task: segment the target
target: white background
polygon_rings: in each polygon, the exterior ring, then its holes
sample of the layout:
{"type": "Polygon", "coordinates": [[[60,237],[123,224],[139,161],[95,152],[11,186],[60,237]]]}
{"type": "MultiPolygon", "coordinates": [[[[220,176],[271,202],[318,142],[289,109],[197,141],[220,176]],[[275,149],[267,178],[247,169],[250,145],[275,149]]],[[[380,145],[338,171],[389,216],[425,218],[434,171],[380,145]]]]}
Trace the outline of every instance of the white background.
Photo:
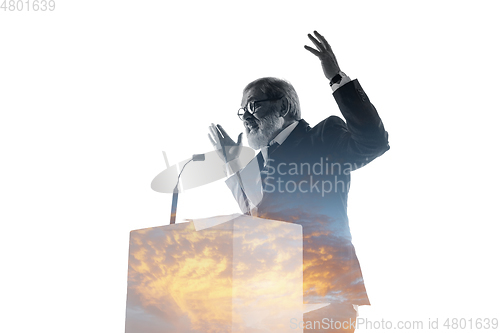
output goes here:
{"type": "MultiPolygon", "coordinates": [[[[221,123],[234,138],[243,129],[236,115],[244,85],[261,76],[274,76],[290,80],[299,94],[304,119],[313,125],[332,114],[340,115],[317,59],[302,47],[311,44],[306,35],[316,29],[328,39],[344,72],[358,79],[377,108],[389,133],[391,150],[370,165],[354,173],[349,204],[350,224],[372,306],[360,308],[360,316],[373,321],[423,320],[437,319],[441,325],[446,318],[499,318],[498,221],[498,78],[500,74],[498,42],[499,21],[496,1],[376,1],[226,1],[56,1],[55,12],[0,12],[0,48],[1,240],[1,332],[124,332],[129,231],[137,229],[168,224],[171,195],[152,192],[150,182],[165,166],[161,151],[166,151],[171,164],[213,149],[207,138],[209,123],[221,123]]],[[[222,180],[181,194],[178,211],[181,217],[203,217],[238,212],[230,194],[222,180]]]]}

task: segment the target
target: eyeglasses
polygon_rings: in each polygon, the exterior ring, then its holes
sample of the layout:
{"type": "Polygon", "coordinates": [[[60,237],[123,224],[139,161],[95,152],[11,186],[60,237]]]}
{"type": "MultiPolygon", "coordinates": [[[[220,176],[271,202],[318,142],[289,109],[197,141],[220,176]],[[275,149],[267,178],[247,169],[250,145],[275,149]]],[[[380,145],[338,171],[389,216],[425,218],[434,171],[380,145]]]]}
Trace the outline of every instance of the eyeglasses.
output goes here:
{"type": "Polygon", "coordinates": [[[244,120],[244,115],[247,111],[248,112],[253,116],[256,112],[256,103],[264,102],[269,101],[275,101],[280,99],[284,97],[285,96],[280,96],[282,97],[277,98],[261,100],[248,102],[246,106],[242,108],[238,109],[238,115],[241,120],[244,120]]]}

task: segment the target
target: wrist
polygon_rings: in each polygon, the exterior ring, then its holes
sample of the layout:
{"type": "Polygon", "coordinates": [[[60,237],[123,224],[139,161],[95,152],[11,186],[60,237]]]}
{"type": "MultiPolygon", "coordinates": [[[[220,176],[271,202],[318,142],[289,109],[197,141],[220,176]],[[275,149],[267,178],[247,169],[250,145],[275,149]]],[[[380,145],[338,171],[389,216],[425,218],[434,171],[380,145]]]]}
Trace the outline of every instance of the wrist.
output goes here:
{"type": "Polygon", "coordinates": [[[235,158],[225,163],[226,175],[227,176],[229,176],[235,173],[243,168],[243,166],[241,162],[238,157],[235,158]]]}

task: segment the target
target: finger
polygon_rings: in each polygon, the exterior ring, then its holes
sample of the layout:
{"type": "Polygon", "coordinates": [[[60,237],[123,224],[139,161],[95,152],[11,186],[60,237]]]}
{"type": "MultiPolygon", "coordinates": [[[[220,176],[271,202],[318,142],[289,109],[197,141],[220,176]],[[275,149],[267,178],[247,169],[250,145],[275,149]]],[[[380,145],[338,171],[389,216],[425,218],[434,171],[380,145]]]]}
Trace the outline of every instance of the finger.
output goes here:
{"type": "Polygon", "coordinates": [[[314,32],[315,36],[321,39],[322,38],[324,37],[316,30],[314,30],[314,32]]]}
{"type": "Polygon", "coordinates": [[[320,52],[315,49],[312,48],[306,45],[305,44],[304,48],[312,53],[316,56],[318,57],[320,56],[320,52]]]}
{"type": "Polygon", "coordinates": [[[326,48],[327,49],[331,50],[331,48],[329,44],[325,38],[320,34],[316,31],[314,31],[314,33],[319,40],[326,48]]]}
{"type": "Polygon", "coordinates": [[[208,135],[208,136],[212,144],[215,145],[217,144],[217,142],[209,132],[208,135]]]}
{"type": "Polygon", "coordinates": [[[216,139],[220,139],[221,137],[221,136],[218,130],[214,124],[212,123],[210,127],[210,129],[214,138],[216,139]]]}
{"type": "Polygon", "coordinates": [[[218,142],[219,142],[221,138],[220,139],[220,135],[217,130],[216,130],[214,125],[212,124],[209,128],[211,132],[214,139],[218,142]]]}
{"type": "Polygon", "coordinates": [[[228,135],[224,135],[224,134],[221,130],[221,128],[219,124],[218,123],[215,127],[214,125],[214,128],[219,134],[221,138],[224,138],[228,135]]]}
{"type": "Polygon", "coordinates": [[[322,43],[320,42],[310,34],[308,34],[309,39],[311,40],[320,51],[324,51],[325,49],[324,45],[320,44],[322,43]]]}
{"type": "Polygon", "coordinates": [[[224,137],[229,137],[229,136],[226,132],[222,127],[222,126],[218,124],[217,127],[224,137]]]}
{"type": "Polygon", "coordinates": [[[221,125],[217,125],[217,127],[221,133],[224,137],[225,141],[226,139],[226,144],[233,145],[235,144],[233,140],[232,139],[222,127],[221,125]]]}
{"type": "Polygon", "coordinates": [[[213,139],[209,133],[208,135],[209,139],[212,145],[216,148],[218,148],[217,144],[216,143],[213,139]]]}
{"type": "Polygon", "coordinates": [[[237,145],[241,145],[242,137],[243,133],[240,133],[238,137],[237,144],[237,145]]]}
{"type": "Polygon", "coordinates": [[[213,124],[208,127],[209,128],[209,132],[211,133],[214,138],[216,138],[216,136],[213,126],[213,124]]]}
{"type": "Polygon", "coordinates": [[[221,144],[223,143],[224,139],[223,135],[222,135],[217,127],[212,123],[212,127],[214,132],[214,136],[216,136],[221,144]]]}

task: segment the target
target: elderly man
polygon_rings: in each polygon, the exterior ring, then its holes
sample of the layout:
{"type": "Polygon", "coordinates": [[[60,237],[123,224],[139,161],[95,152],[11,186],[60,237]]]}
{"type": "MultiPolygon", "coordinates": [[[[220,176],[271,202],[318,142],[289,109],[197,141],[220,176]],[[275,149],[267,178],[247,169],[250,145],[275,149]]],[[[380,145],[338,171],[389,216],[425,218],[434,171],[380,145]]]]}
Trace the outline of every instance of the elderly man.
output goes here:
{"type": "Polygon", "coordinates": [[[232,174],[226,182],[244,213],[259,217],[301,224],[303,228],[304,250],[303,276],[304,280],[304,302],[320,308],[304,314],[304,318],[291,319],[289,325],[296,328],[303,327],[309,332],[353,332],[357,306],[369,304],[359,264],[352,244],[347,215],[347,201],[351,172],[365,165],[389,149],[387,133],[375,108],[370,102],[357,80],[352,80],[341,71],[330,46],[324,37],[315,31],[314,35],[307,35],[317,48],[304,47],[320,59],[324,73],[333,91],[333,95],[346,122],[335,116],[330,116],[312,128],[302,119],[298,97],[292,85],[286,81],[274,78],[263,78],[255,80],[245,87],[238,115],[243,122],[249,145],[260,152],[247,166],[239,165],[238,156],[241,146],[241,133],[236,143],[232,140],[220,125],[210,127],[209,138],[227,164],[228,173],[232,174]]]}

